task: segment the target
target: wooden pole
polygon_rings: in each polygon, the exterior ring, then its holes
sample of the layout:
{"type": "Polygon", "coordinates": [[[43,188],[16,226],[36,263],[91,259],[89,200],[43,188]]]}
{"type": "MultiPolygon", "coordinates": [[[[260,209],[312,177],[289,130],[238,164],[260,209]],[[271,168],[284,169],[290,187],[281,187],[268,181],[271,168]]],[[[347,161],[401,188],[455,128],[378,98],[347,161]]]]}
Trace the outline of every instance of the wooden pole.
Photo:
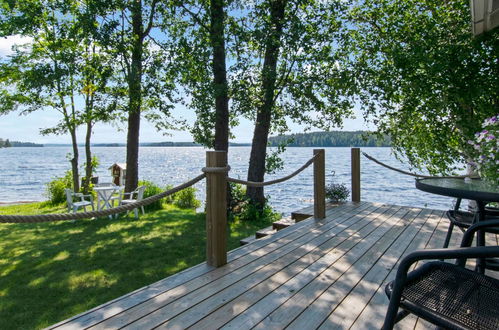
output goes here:
{"type": "Polygon", "coordinates": [[[361,194],[360,171],[360,148],[351,148],[351,193],[353,202],[360,202],[361,198],[361,194]]]}
{"type": "Polygon", "coordinates": [[[317,155],[314,161],[314,217],[318,219],[325,219],[325,149],[313,149],[314,156],[317,155]]]}
{"type": "MultiPolygon", "coordinates": [[[[227,263],[227,172],[210,172],[209,169],[206,173],[206,230],[207,238],[206,243],[207,263],[212,266],[219,267],[227,263]]],[[[223,151],[207,151],[206,156],[206,165],[208,168],[227,167],[227,152],[223,151]]]]}

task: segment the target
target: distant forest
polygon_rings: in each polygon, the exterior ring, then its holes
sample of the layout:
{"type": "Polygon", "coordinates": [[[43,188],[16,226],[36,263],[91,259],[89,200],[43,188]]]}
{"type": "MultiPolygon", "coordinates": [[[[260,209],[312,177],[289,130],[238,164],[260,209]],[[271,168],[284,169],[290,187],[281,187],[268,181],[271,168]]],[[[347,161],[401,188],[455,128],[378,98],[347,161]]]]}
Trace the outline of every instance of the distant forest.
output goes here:
{"type": "Polygon", "coordinates": [[[5,139],[0,138],[0,148],[19,147],[43,147],[43,145],[41,144],[37,144],[29,142],[9,141],[9,139],[5,139]]]}
{"type": "Polygon", "coordinates": [[[372,133],[367,131],[333,131],[329,132],[320,132],[304,133],[271,137],[269,139],[269,146],[276,146],[289,142],[287,145],[291,147],[387,147],[391,146],[390,140],[388,135],[381,139],[372,133]]]}

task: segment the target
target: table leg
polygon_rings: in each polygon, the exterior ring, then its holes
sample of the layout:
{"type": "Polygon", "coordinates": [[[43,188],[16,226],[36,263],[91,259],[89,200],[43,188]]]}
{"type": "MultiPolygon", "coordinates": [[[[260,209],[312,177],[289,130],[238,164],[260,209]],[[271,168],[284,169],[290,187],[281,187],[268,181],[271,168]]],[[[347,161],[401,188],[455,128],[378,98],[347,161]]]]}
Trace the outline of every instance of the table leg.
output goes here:
{"type": "Polygon", "coordinates": [[[101,207],[101,193],[99,190],[97,193],[97,209],[99,212],[102,208],[101,207]]]}
{"type": "MultiPolygon", "coordinates": [[[[476,201],[478,209],[478,221],[480,222],[485,220],[485,205],[486,204],[481,201],[476,201]]],[[[476,269],[479,273],[484,274],[485,272],[486,260],[482,258],[478,258],[480,259],[477,259],[477,264],[476,269]]],[[[477,231],[477,246],[485,246],[485,231],[481,230],[477,231]]]]}

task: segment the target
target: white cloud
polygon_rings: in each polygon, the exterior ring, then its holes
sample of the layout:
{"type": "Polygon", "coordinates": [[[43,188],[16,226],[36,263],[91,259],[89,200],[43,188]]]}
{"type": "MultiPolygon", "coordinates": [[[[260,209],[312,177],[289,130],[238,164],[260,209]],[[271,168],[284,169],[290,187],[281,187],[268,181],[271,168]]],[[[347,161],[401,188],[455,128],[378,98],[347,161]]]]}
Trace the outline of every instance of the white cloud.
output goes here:
{"type": "Polygon", "coordinates": [[[12,47],[17,44],[18,45],[27,44],[25,43],[30,43],[34,40],[30,37],[26,37],[18,35],[14,35],[12,36],[11,36],[0,38],[0,56],[4,57],[9,55],[12,54],[12,47]]]}

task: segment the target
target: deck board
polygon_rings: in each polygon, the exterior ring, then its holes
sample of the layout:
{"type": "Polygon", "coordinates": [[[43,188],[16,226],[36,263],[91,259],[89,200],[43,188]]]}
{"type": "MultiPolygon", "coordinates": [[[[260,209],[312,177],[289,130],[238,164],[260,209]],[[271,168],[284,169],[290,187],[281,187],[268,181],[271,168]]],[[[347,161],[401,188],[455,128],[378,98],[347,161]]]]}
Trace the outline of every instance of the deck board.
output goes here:
{"type": "MultiPolygon", "coordinates": [[[[332,329],[380,329],[388,302],[383,289],[395,276],[397,263],[405,256],[416,249],[442,247],[449,224],[442,211],[365,202],[345,204],[327,209],[325,219],[307,219],[272,235],[231,251],[228,256],[228,264],[216,269],[203,263],[52,326],[51,329],[178,329],[182,328],[201,329],[225,328],[296,329],[311,328],[332,329]]],[[[429,329],[429,324],[414,317],[407,317],[397,327],[401,329],[429,329]]],[[[459,230],[455,230],[450,246],[457,246],[462,236],[459,230]]],[[[486,237],[489,242],[497,242],[497,236],[486,237]]]]}

